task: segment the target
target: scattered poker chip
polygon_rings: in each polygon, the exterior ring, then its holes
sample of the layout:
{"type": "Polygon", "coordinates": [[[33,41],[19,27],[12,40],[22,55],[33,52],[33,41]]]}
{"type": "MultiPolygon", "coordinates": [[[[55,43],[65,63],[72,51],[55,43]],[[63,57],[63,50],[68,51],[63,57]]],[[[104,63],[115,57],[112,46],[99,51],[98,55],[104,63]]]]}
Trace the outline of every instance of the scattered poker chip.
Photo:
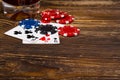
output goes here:
{"type": "Polygon", "coordinates": [[[58,31],[60,35],[67,37],[71,37],[76,36],[80,34],[80,29],[76,28],[78,27],[70,26],[66,26],[58,28],[58,31]]]}
{"type": "Polygon", "coordinates": [[[58,31],[56,26],[51,25],[47,24],[48,25],[40,25],[40,26],[36,28],[35,32],[37,33],[40,32],[40,34],[49,35],[56,33],[58,31]]]}
{"type": "Polygon", "coordinates": [[[41,16],[46,15],[55,15],[56,12],[60,10],[47,9],[48,10],[45,10],[41,12],[41,16]]]}
{"type": "Polygon", "coordinates": [[[49,15],[44,15],[41,20],[41,22],[46,23],[50,23],[51,19],[49,15]]]}
{"type": "Polygon", "coordinates": [[[35,28],[40,25],[40,21],[35,19],[33,19],[29,18],[31,19],[25,19],[21,21],[19,21],[19,24],[17,25],[19,25],[25,29],[30,29],[35,28]]]}
{"type": "Polygon", "coordinates": [[[53,19],[58,19],[66,17],[68,15],[67,12],[60,11],[56,11],[54,15],[50,15],[51,17],[51,19],[55,20],[53,19]]]}
{"type": "Polygon", "coordinates": [[[66,17],[68,14],[67,12],[63,12],[61,11],[59,12],[55,15],[51,16],[52,19],[58,19],[66,17]]]}
{"type": "Polygon", "coordinates": [[[44,15],[49,15],[51,19],[55,19],[62,18],[68,15],[67,12],[65,12],[55,9],[49,9],[41,12],[41,16],[44,17],[44,15]]]}
{"type": "Polygon", "coordinates": [[[52,21],[50,20],[54,20],[56,23],[65,24],[69,24],[73,22],[75,18],[71,15],[70,15],[66,12],[55,9],[47,9],[49,10],[42,11],[41,14],[42,20],[40,20],[44,23],[48,23],[52,21]]]}
{"type": "Polygon", "coordinates": [[[73,22],[75,18],[71,15],[67,15],[66,17],[60,19],[56,19],[55,22],[62,24],[69,24],[73,22]]]}

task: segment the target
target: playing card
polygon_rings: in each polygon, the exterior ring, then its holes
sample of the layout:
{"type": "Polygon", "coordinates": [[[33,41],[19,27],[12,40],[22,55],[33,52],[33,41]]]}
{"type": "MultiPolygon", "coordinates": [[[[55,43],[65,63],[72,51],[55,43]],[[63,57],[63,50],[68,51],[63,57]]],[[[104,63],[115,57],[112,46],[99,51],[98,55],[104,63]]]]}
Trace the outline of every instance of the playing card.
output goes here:
{"type": "MultiPolygon", "coordinates": [[[[56,34],[45,35],[41,34],[38,32],[39,33],[34,33],[34,34],[37,38],[37,39],[29,41],[27,40],[28,41],[24,40],[23,39],[23,44],[60,44],[60,41],[58,32],[54,33],[56,34]]],[[[52,25],[58,27],[64,26],[63,25],[54,23],[50,23],[44,24],[43,22],[43,25],[52,25]]]]}
{"type": "Polygon", "coordinates": [[[33,35],[36,35],[33,28],[31,29],[25,29],[20,26],[16,26],[16,27],[6,32],[5,33],[5,34],[19,39],[27,41],[33,41],[31,40],[35,41],[33,40],[37,39],[37,37],[33,35]]]}
{"type": "Polygon", "coordinates": [[[14,37],[20,39],[22,39],[23,33],[23,28],[19,26],[16,26],[16,27],[4,33],[5,34],[9,36],[14,37]]]}
{"type": "Polygon", "coordinates": [[[24,29],[23,32],[22,40],[30,42],[28,41],[35,41],[38,37],[37,38],[37,33],[35,33],[35,29],[33,28],[31,29],[24,29]]]}
{"type": "MultiPolygon", "coordinates": [[[[40,34],[45,32],[39,32],[41,31],[36,32],[36,28],[34,28],[26,29],[18,25],[19,26],[17,26],[14,28],[4,33],[7,35],[17,38],[22,40],[23,44],[60,44],[60,41],[59,36],[57,31],[52,34],[46,34],[48,35],[42,34],[40,34]]],[[[63,26],[64,25],[54,23],[50,23],[44,24],[46,23],[42,23],[40,24],[46,25],[50,25],[54,26],[58,28],[63,26]]],[[[45,30],[47,28],[46,26],[45,30]]]]}
{"type": "Polygon", "coordinates": [[[40,37],[34,41],[27,41],[23,40],[23,44],[60,44],[60,39],[59,38],[58,31],[57,33],[50,35],[43,35],[41,34],[39,35],[40,37]]]}

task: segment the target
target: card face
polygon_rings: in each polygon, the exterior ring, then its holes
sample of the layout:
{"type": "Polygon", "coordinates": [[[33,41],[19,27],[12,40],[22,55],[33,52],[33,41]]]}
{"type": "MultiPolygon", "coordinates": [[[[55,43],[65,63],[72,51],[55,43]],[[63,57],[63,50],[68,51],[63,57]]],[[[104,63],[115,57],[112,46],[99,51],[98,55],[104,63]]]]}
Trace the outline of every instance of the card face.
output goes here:
{"type": "Polygon", "coordinates": [[[5,34],[12,37],[20,39],[22,39],[22,37],[24,33],[23,32],[23,28],[19,26],[16,26],[16,27],[4,33],[5,34]]]}
{"type": "Polygon", "coordinates": [[[55,34],[49,35],[44,35],[40,34],[38,39],[37,39],[33,41],[29,41],[23,40],[23,44],[60,44],[60,41],[59,36],[57,31],[55,34]]]}
{"type": "Polygon", "coordinates": [[[25,29],[19,26],[17,26],[14,28],[6,32],[5,32],[5,34],[12,37],[14,37],[22,40],[31,41],[33,39],[37,38],[34,36],[35,34],[34,34],[34,30],[33,29],[30,29],[28,30],[28,29],[25,29]],[[34,34],[34,35],[33,35],[34,34]]]}
{"type": "Polygon", "coordinates": [[[35,29],[24,29],[23,31],[22,40],[27,41],[35,41],[38,37],[37,38],[37,33],[35,33],[35,29]]]}
{"type": "MultiPolygon", "coordinates": [[[[24,43],[22,44],[60,44],[60,41],[58,32],[54,33],[56,34],[46,35],[41,34],[38,32],[39,33],[35,33],[35,30],[33,30],[33,34],[31,34],[37,38],[35,39],[31,39],[29,40],[24,38],[22,42],[24,43]]],[[[58,28],[63,26],[65,26],[60,24],[54,23],[41,23],[44,25],[52,25],[57,27],[58,28]]]]}
{"type": "Polygon", "coordinates": [[[20,26],[16,26],[16,27],[4,33],[5,34],[9,36],[17,38],[22,40],[29,41],[33,41],[37,39],[37,36],[35,36],[36,34],[34,31],[34,29],[25,29],[20,26]]]}

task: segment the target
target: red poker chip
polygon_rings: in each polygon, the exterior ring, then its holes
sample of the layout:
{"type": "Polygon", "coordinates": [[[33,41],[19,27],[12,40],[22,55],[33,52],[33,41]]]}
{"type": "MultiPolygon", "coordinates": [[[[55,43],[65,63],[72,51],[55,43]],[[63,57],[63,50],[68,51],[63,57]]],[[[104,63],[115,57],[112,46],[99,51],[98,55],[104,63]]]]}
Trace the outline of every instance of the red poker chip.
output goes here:
{"type": "Polygon", "coordinates": [[[52,18],[50,19],[56,19],[63,18],[68,15],[67,12],[65,12],[55,9],[47,9],[49,10],[42,11],[41,14],[42,18],[44,15],[48,15],[52,18]]]}
{"type": "Polygon", "coordinates": [[[69,24],[73,22],[75,18],[73,16],[69,15],[66,16],[66,17],[59,19],[55,20],[55,22],[62,24],[69,24]]]}
{"type": "Polygon", "coordinates": [[[54,12],[59,12],[59,10],[55,9],[48,9],[43,11],[42,10],[41,15],[47,15],[45,14],[50,15],[51,14],[52,15],[56,13],[54,12]]]}
{"type": "Polygon", "coordinates": [[[58,28],[58,31],[60,35],[67,37],[71,37],[76,36],[80,34],[80,29],[76,28],[78,27],[70,26],[66,26],[58,28]]]}
{"type": "Polygon", "coordinates": [[[67,12],[57,11],[57,13],[56,11],[54,15],[50,15],[51,17],[51,19],[60,19],[66,17],[68,15],[67,12]]]}
{"type": "Polygon", "coordinates": [[[49,23],[51,20],[50,16],[49,15],[45,15],[41,18],[41,22],[45,23],[49,23]]]}
{"type": "Polygon", "coordinates": [[[41,16],[43,17],[45,15],[54,16],[58,13],[59,15],[59,10],[49,9],[48,10],[42,11],[41,16]]]}

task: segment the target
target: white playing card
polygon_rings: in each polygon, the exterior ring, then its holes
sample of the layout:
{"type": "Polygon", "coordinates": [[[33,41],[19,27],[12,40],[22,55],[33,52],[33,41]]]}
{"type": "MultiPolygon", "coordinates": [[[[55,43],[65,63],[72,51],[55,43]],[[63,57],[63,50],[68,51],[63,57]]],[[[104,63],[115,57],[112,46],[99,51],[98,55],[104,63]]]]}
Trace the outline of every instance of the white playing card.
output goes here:
{"type": "Polygon", "coordinates": [[[16,26],[16,27],[4,33],[5,34],[9,36],[14,37],[20,39],[22,39],[23,34],[22,31],[23,33],[23,28],[19,26],[16,26]]]}
{"type": "MultiPolygon", "coordinates": [[[[48,36],[49,35],[45,35],[38,33],[34,33],[35,36],[38,37],[36,40],[27,41],[29,40],[25,41],[27,40],[23,40],[23,44],[60,44],[60,41],[58,32],[54,33],[56,34],[52,34],[48,36]]],[[[60,24],[54,23],[47,23],[48,24],[55,26],[58,28],[63,26],[65,26],[60,24]]],[[[44,23],[41,24],[45,24],[46,26],[46,23],[44,23]]]]}
{"type": "Polygon", "coordinates": [[[30,42],[28,41],[35,41],[38,37],[37,38],[37,33],[36,33],[34,28],[30,29],[24,29],[23,32],[22,40],[30,42]]]}
{"type": "Polygon", "coordinates": [[[22,40],[29,41],[35,40],[37,37],[33,36],[35,35],[34,29],[25,29],[20,26],[16,26],[16,27],[4,33],[5,34],[9,36],[17,38],[22,40]],[[29,39],[29,37],[30,37],[30,38],[29,39]]]}
{"type": "MultiPolygon", "coordinates": [[[[55,34],[48,35],[44,35],[39,33],[36,33],[34,28],[30,29],[24,29],[24,28],[20,26],[16,26],[16,27],[4,33],[9,36],[10,36],[23,40],[23,42],[22,40],[23,44],[60,44],[60,41],[59,36],[57,31],[55,34]]],[[[65,26],[60,24],[54,23],[47,23],[47,24],[49,24],[57,27],[57,28],[65,26]]],[[[46,26],[46,23],[41,23],[42,24],[44,25],[45,24],[46,26]]]]}
{"type": "Polygon", "coordinates": [[[56,33],[48,36],[47,34],[47,36],[45,35],[40,34],[41,38],[40,36],[37,40],[33,41],[27,41],[23,40],[23,44],[60,44],[60,41],[59,36],[57,31],[56,33]]]}

